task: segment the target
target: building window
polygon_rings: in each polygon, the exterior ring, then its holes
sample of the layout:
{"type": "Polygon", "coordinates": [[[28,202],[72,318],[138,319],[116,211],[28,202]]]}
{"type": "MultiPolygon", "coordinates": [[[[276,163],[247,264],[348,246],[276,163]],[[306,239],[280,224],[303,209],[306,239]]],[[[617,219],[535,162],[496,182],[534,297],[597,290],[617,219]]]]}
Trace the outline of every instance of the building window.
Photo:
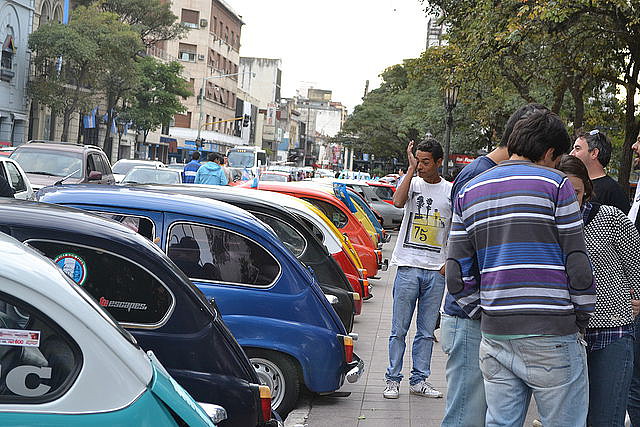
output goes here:
{"type": "Polygon", "coordinates": [[[181,14],[181,23],[187,27],[195,29],[199,29],[199,12],[197,11],[186,9],[182,9],[181,14]]]}
{"type": "Polygon", "coordinates": [[[10,81],[14,78],[15,73],[13,69],[13,60],[15,53],[15,48],[14,41],[12,35],[8,35],[5,40],[2,46],[2,53],[0,63],[0,79],[4,81],[10,81]]]}
{"type": "Polygon", "coordinates": [[[192,127],[191,126],[191,112],[187,112],[186,114],[176,114],[175,117],[175,127],[188,128],[192,127]]]}
{"type": "Polygon", "coordinates": [[[182,61],[192,62],[196,62],[197,52],[197,47],[198,46],[184,43],[179,43],[179,51],[178,58],[182,61]]]}

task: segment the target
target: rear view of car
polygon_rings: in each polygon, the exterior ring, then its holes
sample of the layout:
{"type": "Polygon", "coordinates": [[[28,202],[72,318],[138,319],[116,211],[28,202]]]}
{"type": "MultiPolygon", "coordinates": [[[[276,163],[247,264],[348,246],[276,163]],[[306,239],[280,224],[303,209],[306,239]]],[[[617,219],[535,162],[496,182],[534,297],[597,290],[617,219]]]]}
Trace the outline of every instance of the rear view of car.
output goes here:
{"type": "Polygon", "coordinates": [[[130,170],[124,177],[121,182],[123,184],[178,184],[182,183],[182,176],[180,171],[164,167],[142,166],[137,166],[130,170]]]}

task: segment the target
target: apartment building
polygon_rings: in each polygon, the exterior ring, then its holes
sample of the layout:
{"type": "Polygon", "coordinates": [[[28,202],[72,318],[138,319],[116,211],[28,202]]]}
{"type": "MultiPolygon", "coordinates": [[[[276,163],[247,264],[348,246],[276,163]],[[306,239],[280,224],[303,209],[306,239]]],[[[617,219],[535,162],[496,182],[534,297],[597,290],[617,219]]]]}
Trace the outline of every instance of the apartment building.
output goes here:
{"type": "Polygon", "coordinates": [[[176,0],[171,3],[172,11],[190,30],[184,39],[159,42],[155,47],[155,55],[178,60],[184,67],[183,76],[187,79],[194,94],[183,102],[187,112],[175,116],[175,123],[169,128],[169,134],[177,140],[177,149],[189,151],[198,148],[204,151],[225,151],[226,148],[240,143],[240,138],[234,136],[237,97],[239,56],[242,19],[224,0],[176,0]],[[201,140],[196,142],[199,135],[201,140]]]}

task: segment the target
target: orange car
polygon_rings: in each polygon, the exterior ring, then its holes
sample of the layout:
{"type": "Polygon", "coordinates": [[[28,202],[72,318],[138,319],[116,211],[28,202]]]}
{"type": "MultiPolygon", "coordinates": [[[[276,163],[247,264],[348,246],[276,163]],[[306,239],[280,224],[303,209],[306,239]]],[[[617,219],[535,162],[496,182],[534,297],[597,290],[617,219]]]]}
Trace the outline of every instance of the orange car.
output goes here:
{"type": "MultiPolygon", "coordinates": [[[[382,255],[380,250],[373,241],[365,228],[343,203],[334,195],[320,189],[293,183],[259,182],[258,189],[272,191],[291,195],[310,202],[321,210],[341,232],[346,234],[351,242],[370,277],[376,276],[380,266],[382,255]]],[[[246,186],[251,187],[248,182],[246,186]]]]}

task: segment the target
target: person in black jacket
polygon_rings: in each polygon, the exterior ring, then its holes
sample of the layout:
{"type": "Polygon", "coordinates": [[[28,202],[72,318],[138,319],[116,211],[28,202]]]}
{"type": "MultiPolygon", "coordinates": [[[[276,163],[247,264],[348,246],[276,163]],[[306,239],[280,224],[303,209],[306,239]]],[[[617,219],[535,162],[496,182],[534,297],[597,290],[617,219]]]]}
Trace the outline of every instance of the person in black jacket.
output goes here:
{"type": "Polygon", "coordinates": [[[15,192],[11,186],[9,184],[7,180],[4,176],[0,175],[0,197],[8,197],[13,198],[14,196],[14,192],[15,192]]]}

